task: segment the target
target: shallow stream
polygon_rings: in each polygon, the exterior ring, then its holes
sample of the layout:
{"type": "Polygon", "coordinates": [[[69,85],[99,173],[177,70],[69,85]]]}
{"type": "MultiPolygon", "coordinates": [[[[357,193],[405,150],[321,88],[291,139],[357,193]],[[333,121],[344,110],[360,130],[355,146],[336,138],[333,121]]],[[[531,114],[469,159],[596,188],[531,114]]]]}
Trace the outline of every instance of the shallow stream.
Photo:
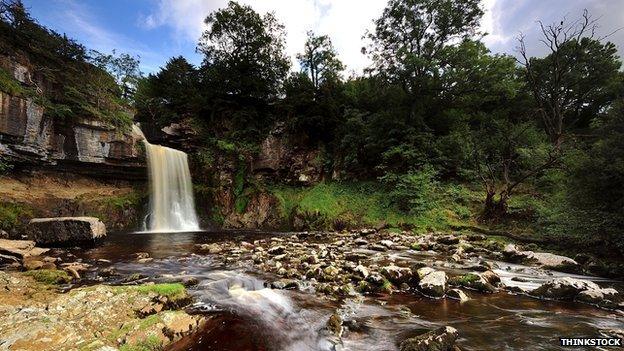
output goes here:
{"type": "MultiPolygon", "coordinates": [[[[616,312],[570,302],[546,301],[505,292],[486,294],[469,291],[471,300],[463,303],[448,299],[435,300],[408,293],[355,297],[337,301],[306,291],[280,290],[265,288],[266,282],[277,278],[236,261],[226,263],[215,254],[201,254],[194,245],[222,241],[249,241],[280,235],[275,233],[220,232],[216,233],[196,233],[152,234],[117,233],[110,235],[102,245],[87,250],[81,249],[70,250],[71,254],[101,269],[110,266],[122,274],[141,274],[151,281],[171,281],[196,277],[198,284],[188,289],[198,302],[189,309],[193,312],[213,316],[202,331],[173,345],[171,350],[397,350],[401,340],[444,325],[454,326],[460,333],[458,344],[463,350],[570,350],[575,348],[559,348],[559,337],[601,336],[601,331],[609,329],[624,329],[624,316],[616,312]],[[338,310],[345,320],[348,331],[339,339],[325,330],[327,319],[338,310]],[[153,261],[137,263],[136,252],[148,252],[153,261]]],[[[555,275],[571,276],[567,274],[535,270],[529,267],[499,262],[498,274],[507,285],[527,286],[534,287],[555,275]]],[[[395,260],[433,261],[440,258],[435,252],[423,253],[407,250],[383,253],[395,260]]],[[[590,279],[604,286],[620,285],[621,282],[581,276],[582,279],[590,279]]]]}

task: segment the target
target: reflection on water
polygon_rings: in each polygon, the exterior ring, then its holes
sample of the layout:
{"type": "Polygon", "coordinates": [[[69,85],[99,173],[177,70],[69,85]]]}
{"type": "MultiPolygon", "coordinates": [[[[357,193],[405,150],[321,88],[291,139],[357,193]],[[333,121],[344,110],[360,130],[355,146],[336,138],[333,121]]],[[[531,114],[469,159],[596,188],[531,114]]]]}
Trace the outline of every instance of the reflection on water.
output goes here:
{"type": "MultiPolygon", "coordinates": [[[[624,329],[622,315],[581,304],[533,299],[525,296],[500,293],[487,295],[469,291],[470,301],[462,303],[452,300],[432,300],[409,294],[398,294],[348,299],[337,302],[309,293],[265,289],[265,274],[253,271],[253,267],[227,266],[217,256],[200,254],[195,251],[195,244],[226,240],[249,241],[266,238],[267,233],[229,232],[214,233],[198,232],[170,234],[112,234],[103,245],[84,251],[77,251],[73,253],[87,260],[107,259],[121,273],[141,273],[159,280],[196,277],[200,284],[189,289],[199,302],[191,309],[209,315],[210,319],[203,331],[174,345],[173,350],[396,350],[399,341],[439,326],[451,325],[460,331],[459,345],[465,350],[559,350],[558,337],[600,336],[600,329],[624,329]],[[324,327],[328,319],[338,309],[348,328],[341,341],[327,332],[324,327]],[[135,262],[135,252],[147,252],[156,259],[148,263],[135,262]]],[[[534,286],[558,273],[550,273],[523,266],[497,263],[501,268],[497,271],[508,284],[529,284],[534,286]],[[512,281],[512,277],[521,277],[529,282],[512,281]]],[[[430,253],[417,255],[402,253],[395,259],[425,261],[429,264],[439,258],[430,253]]],[[[463,269],[455,267],[447,270],[461,273],[463,269]]]]}

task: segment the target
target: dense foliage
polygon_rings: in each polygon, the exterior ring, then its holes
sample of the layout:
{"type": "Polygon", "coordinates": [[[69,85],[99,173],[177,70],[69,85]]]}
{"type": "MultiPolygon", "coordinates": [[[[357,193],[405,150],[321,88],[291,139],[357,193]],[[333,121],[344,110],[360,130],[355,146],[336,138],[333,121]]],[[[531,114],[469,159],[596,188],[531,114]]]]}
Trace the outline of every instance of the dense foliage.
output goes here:
{"type": "Polygon", "coordinates": [[[1,0],[0,5],[0,55],[16,58],[34,69],[27,85],[35,88],[25,88],[3,69],[0,69],[0,89],[11,94],[32,97],[45,107],[48,115],[61,119],[81,117],[90,117],[109,122],[118,126],[128,126],[132,120],[132,114],[130,110],[130,100],[135,80],[140,75],[137,59],[125,54],[119,56],[102,54],[95,51],[88,52],[85,47],[74,40],[40,25],[29,14],[20,0],[1,0]],[[114,76],[108,72],[114,72],[114,76]]]}
{"type": "MultiPolygon", "coordinates": [[[[19,2],[4,0],[0,9],[0,50],[27,54],[53,86],[45,94],[49,110],[66,117],[86,114],[117,120],[126,103],[136,106],[136,119],[159,128],[188,120],[200,134],[198,158],[212,161],[215,152],[236,155],[236,194],[243,192],[243,185],[257,180],[245,180],[246,163],[272,128],[283,125],[292,145],[320,150],[327,182],[309,191],[303,198],[312,203],[327,192],[359,208],[359,217],[380,217],[364,212],[365,207],[378,208],[380,213],[398,213],[418,219],[436,212],[436,198],[454,199],[452,184],[467,184],[472,189],[482,188],[481,208],[477,220],[497,226],[523,219],[525,228],[539,222],[544,235],[573,240],[594,237],[623,251],[622,231],[624,214],[624,76],[615,45],[593,35],[596,23],[585,11],[579,20],[539,26],[548,52],[542,57],[529,57],[522,36],[516,56],[491,54],[486,47],[478,30],[483,12],[479,0],[390,0],[366,37],[369,45],[361,51],[373,62],[361,75],[344,76],[345,67],[327,35],[309,32],[297,58],[301,71],[293,72],[285,52],[285,30],[273,13],[261,15],[248,6],[232,2],[205,18],[206,29],[197,45],[205,60],[197,67],[182,57],[171,58],[160,71],[141,79],[136,60],[128,55],[107,55],[87,50],[75,41],[42,27],[29,17],[19,2]],[[332,185],[329,177],[367,186],[366,190],[332,185]],[[375,206],[353,200],[371,187],[375,206]]],[[[23,88],[0,73],[2,90],[25,95],[23,88]]],[[[457,217],[472,214],[457,196],[457,217]]],[[[281,199],[287,203],[300,195],[281,188],[281,199]]]]}
{"type": "Polygon", "coordinates": [[[438,182],[463,182],[483,185],[483,207],[479,220],[495,223],[507,222],[517,210],[514,195],[534,188],[545,199],[557,200],[558,205],[547,211],[533,210],[537,221],[553,231],[596,235],[616,241],[620,240],[623,196],[621,170],[621,105],[614,105],[624,92],[623,77],[614,44],[593,37],[594,20],[586,13],[578,20],[541,27],[549,52],[545,57],[527,57],[523,37],[518,57],[491,54],[482,42],[478,27],[483,13],[478,0],[391,0],[374,24],[374,30],[366,35],[370,44],[363,50],[374,62],[362,75],[343,79],[343,66],[328,36],[309,32],[298,58],[301,70],[286,76],[288,64],[283,52],[283,28],[272,14],[261,16],[248,7],[233,2],[207,17],[208,29],[198,45],[206,57],[201,67],[194,67],[181,58],[172,59],[162,71],[147,78],[147,86],[136,99],[141,114],[152,116],[163,124],[186,118],[211,122],[208,141],[216,136],[238,143],[260,139],[276,121],[284,123],[294,144],[324,149],[326,173],[355,181],[377,181],[380,188],[387,188],[388,204],[405,213],[415,214],[430,210],[438,182]]]}

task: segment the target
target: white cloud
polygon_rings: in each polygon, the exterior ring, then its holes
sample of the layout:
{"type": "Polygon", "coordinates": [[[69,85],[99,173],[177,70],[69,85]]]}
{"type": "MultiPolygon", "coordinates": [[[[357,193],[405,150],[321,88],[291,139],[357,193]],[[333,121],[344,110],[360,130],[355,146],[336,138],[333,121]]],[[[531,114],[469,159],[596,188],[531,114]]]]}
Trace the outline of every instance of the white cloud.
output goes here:
{"type": "Polygon", "coordinates": [[[62,19],[62,26],[65,32],[69,33],[71,37],[79,37],[82,42],[83,40],[89,49],[94,49],[108,54],[114,50],[125,53],[141,57],[141,69],[144,71],[154,71],[163,59],[162,55],[155,52],[149,48],[133,39],[113,31],[107,29],[98,22],[97,17],[92,14],[90,10],[85,4],[70,0],[61,1],[63,10],[60,14],[62,19]]]}
{"type": "MultiPolygon", "coordinates": [[[[361,48],[364,44],[361,38],[372,25],[372,21],[381,14],[387,0],[369,0],[365,1],[349,0],[242,0],[241,3],[246,3],[260,13],[273,12],[286,29],[287,52],[295,65],[295,55],[303,49],[307,31],[312,30],[319,34],[326,34],[330,36],[341,58],[350,70],[361,71],[368,63],[367,58],[361,54],[361,48]]],[[[174,31],[174,36],[196,43],[205,28],[203,21],[209,13],[219,8],[227,6],[227,0],[208,1],[200,0],[177,1],[173,0],[160,0],[157,9],[152,13],[140,18],[140,24],[145,28],[154,28],[160,26],[170,26],[174,31]]]]}
{"type": "MultiPolygon", "coordinates": [[[[380,16],[388,0],[238,0],[242,3],[248,4],[261,14],[272,10],[287,29],[287,51],[296,67],[295,55],[303,49],[307,30],[312,30],[319,34],[326,34],[330,36],[342,60],[347,66],[348,71],[360,72],[370,63],[367,57],[361,53],[361,48],[367,44],[362,38],[367,29],[372,29],[372,21],[380,16]]],[[[489,34],[482,39],[493,52],[514,54],[517,43],[516,37],[522,32],[527,35],[527,44],[532,54],[540,55],[545,52],[540,46],[536,20],[541,19],[547,23],[560,20],[564,16],[576,17],[581,13],[583,8],[588,8],[595,16],[600,17],[605,29],[611,30],[619,28],[624,20],[624,1],[612,1],[608,6],[601,0],[527,0],[523,1],[501,0],[482,0],[484,12],[480,30],[489,34]]],[[[205,29],[204,19],[212,11],[227,6],[227,0],[159,0],[158,6],[151,14],[141,17],[140,22],[144,28],[154,28],[160,26],[168,26],[173,29],[174,40],[180,40],[195,44],[205,29]]],[[[622,43],[624,39],[624,29],[609,38],[622,50],[622,43]]]]}

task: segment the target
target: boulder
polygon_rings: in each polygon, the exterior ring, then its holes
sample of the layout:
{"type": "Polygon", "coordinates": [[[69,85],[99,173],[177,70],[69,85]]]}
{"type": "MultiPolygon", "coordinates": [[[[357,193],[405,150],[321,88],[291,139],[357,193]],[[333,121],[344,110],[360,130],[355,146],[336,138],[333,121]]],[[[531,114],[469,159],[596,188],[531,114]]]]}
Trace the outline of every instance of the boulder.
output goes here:
{"type": "Polygon", "coordinates": [[[30,221],[28,225],[28,236],[38,244],[58,244],[93,241],[102,238],[106,236],[106,227],[98,218],[92,217],[56,217],[52,218],[35,218],[30,221]]]}
{"type": "Polygon", "coordinates": [[[442,271],[434,271],[429,273],[422,278],[419,283],[419,288],[425,295],[433,297],[443,297],[446,291],[446,287],[447,279],[446,273],[442,271]]]}
{"type": "Polygon", "coordinates": [[[447,297],[455,300],[459,300],[460,302],[464,302],[470,300],[470,299],[462,290],[454,288],[455,289],[450,289],[446,294],[447,297]]]}
{"type": "Polygon", "coordinates": [[[517,246],[513,244],[509,244],[504,247],[502,254],[504,259],[508,262],[517,263],[531,258],[535,254],[531,251],[523,251],[519,250],[517,246]]]}
{"type": "Polygon", "coordinates": [[[422,267],[417,270],[417,275],[419,280],[421,280],[427,275],[435,271],[433,268],[427,267],[422,267]]]}
{"type": "Polygon", "coordinates": [[[600,290],[601,288],[596,284],[590,281],[577,279],[569,277],[562,277],[553,279],[543,284],[539,287],[531,291],[530,294],[535,296],[553,299],[572,300],[583,291],[588,290],[600,290]]]}
{"type": "Polygon", "coordinates": [[[400,351],[451,351],[455,349],[455,342],[458,336],[458,332],[454,327],[446,326],[437,329],[403,341],[400,345],[400,351]]]}
{"type": "Polygon", "coordinates": [[[390,265],[381,268],[381,272],[387,279],[393,283],[398,285],[402,283],[406,282],[410,280],[412,276],[412,272],[410,268],[395,266],[397,265],[390,265]]]}
{"type": "Polygon", "coordinates": [[[490,283],[486,280],[482,274],[470,273],[458,277],[454,277],[450,280],[452,285],[460,286],[482,292],[491,293],[496,292],[496,288],[490,283]]]}
{"type": "Polygon", "coordinates": [[[565,272],[572,273],[578,273],[580,270],[580,265],[574,260],[565,256],[557,255],[551,253],[539,252],[534,252],[531,257],[528,258],[528,260],[532,261],[548,269],[565,272]]]}

